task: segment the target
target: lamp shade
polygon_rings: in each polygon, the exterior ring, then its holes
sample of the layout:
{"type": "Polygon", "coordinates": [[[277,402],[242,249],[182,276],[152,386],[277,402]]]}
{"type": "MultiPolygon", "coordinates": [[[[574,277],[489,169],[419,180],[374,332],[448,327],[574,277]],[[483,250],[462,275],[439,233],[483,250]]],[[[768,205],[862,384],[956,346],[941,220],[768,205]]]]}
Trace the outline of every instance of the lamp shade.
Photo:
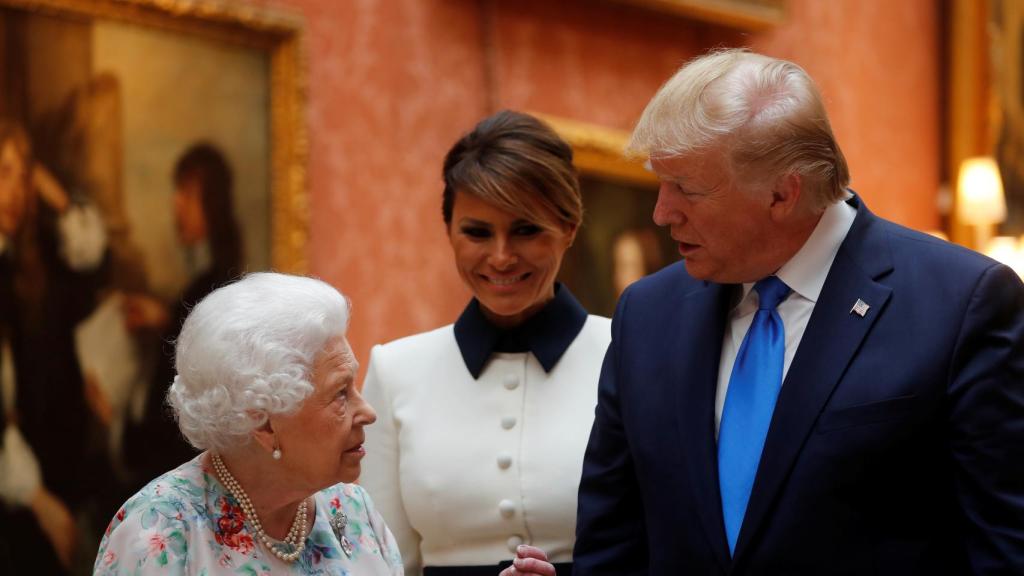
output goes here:
{"type": "Polygon", "coordinates": [[[1012,268],[1020,276],[1024,279],[1024,236],[1020,241],[1017,237],[1002,236],[998,236],[989,240],[985,248],[984,254],[1012,268]]]}
{"type": "Polygon", "coordinates": [[[957,214],[962,222],[973,225],[988,225],[1002,222],[1006,217],[1006,204],[998,165],[992,157],[974,157],[964,161],[960,168],[957,189],[957,214]]]}

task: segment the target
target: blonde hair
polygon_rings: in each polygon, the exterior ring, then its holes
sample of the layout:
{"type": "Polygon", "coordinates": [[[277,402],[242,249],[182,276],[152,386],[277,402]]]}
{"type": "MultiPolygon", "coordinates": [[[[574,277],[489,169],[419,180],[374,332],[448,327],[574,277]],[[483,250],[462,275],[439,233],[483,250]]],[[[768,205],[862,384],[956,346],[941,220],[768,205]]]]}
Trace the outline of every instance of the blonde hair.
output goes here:
{"type": "Polygon", "coordinates": [[[627,150],[630,154],[660,158],[679,156],[722,146],[734,182],[755,175],[776,178],[789,174],[801,174],[815,195],[818,206],[822,208],[841,199],[850,180],[846,160],[833,134],[820,93],[807,73],[794,63],[753,53],[743,49],[717,50],[690,61],[664,84],[645,109],[633,133],[627,150]]]}

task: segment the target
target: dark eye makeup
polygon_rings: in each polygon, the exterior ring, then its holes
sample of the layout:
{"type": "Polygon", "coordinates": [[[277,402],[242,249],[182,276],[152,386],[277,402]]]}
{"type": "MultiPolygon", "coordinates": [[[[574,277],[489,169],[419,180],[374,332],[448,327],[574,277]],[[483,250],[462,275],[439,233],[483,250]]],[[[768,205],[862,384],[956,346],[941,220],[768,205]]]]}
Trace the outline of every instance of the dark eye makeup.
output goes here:
{"type": "Polygon", "coordinates": [[[529,223],[519,224],[514,227],[513,231],[516,235],[523,236],[531,236],[539,233],[543,230],[541,227],[535,224],[529,223]]]}
{"type": "Polygon", "coordinates": [[[460,227],[462,234],[475,238],[488,238],[491,234],[490,229],[482,226],[473,226],[468,225],[460,227]]]}

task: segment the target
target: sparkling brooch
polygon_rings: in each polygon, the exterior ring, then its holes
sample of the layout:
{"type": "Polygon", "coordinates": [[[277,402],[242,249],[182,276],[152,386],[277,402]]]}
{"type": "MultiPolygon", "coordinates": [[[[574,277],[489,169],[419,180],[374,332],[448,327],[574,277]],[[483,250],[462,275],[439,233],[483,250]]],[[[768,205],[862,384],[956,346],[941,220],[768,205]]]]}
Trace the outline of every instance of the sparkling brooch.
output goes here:
{"type": "Polygon", "coordinates": [[[345,529],[347,525],[347,517],[340,509],[330,519],[329,524],[334,534],[340,543],[342,550],[347,557],[351,557],[353,553],[353,546],[345,535],[345,529]]]}

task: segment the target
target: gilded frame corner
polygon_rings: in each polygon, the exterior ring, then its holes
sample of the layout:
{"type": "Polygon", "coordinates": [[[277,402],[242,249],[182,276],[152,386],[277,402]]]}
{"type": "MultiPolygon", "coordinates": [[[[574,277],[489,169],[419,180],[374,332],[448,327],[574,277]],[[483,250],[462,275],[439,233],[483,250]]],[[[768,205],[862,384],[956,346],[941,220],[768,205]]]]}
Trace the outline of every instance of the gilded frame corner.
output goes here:
{"type": "Polygon", "coordinates": [[[658,181],[652,172],[646,170],[639,159],[628,157],[624,152],[630,136],[624,131],[592,124],[539,113],[532,114],[549,125],[568,143],[572,146],[574,153],[574,163],[581,174],[595,176],[633,184],[650,185],[657,185],[658,181]]]}

